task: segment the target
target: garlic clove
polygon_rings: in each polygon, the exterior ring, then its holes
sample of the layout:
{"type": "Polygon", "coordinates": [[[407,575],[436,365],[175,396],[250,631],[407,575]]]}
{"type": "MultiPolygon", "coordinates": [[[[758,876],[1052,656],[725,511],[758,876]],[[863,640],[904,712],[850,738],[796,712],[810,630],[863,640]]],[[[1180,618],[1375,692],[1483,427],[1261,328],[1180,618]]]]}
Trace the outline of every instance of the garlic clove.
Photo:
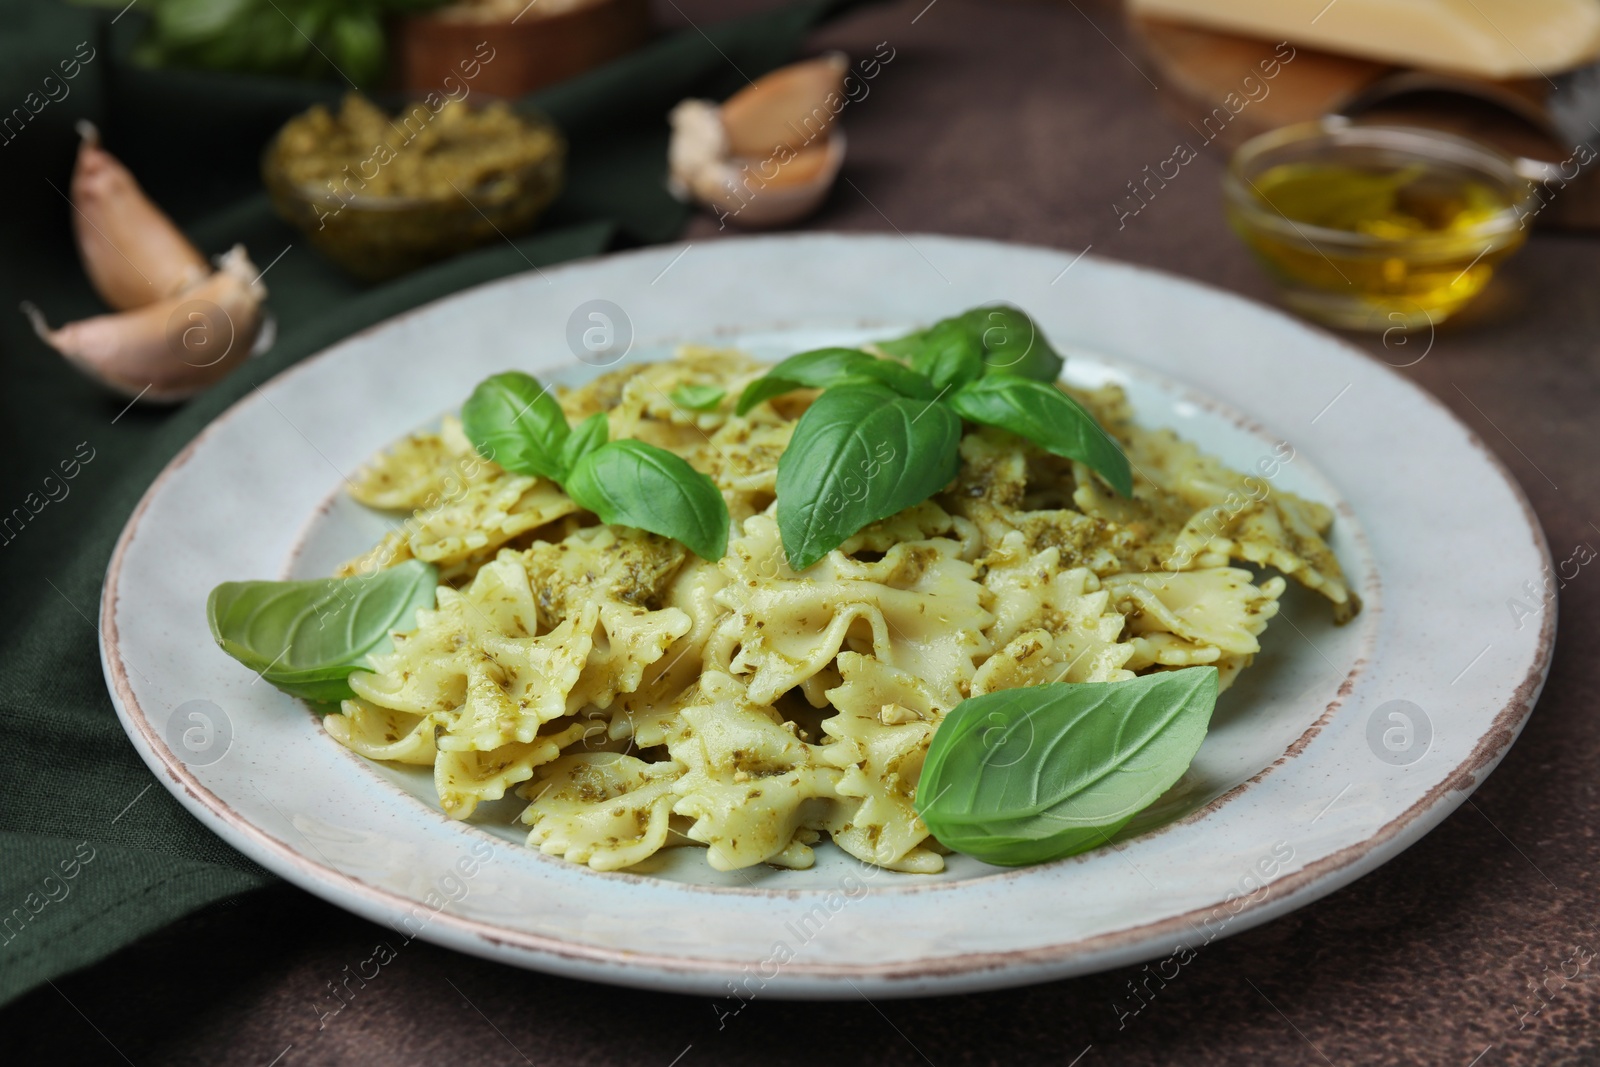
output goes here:
{"type": "Polygon", "coordinates": [[[824,142],[806,147],[778,167],[776,175],[767,181],[768,188],[785,189],[796,188],[813,185],[827,171],[829,181],[833,178],[831,171],[837,171],[836,161],[842,161],[843,132],[837,132],[824,142]]]}
{"type": "Polygon", "coordinates": [[[89,377],[126,396],[157,402],[184,400],[227,374],[250,354],[261,325],[266,290],[242,245],[219,257],[218,270],[183,293],[119,313],[98,316],[51,329],[38,308],[25,302],[22,307],[38,335],[89,377]]]}
{"type": "Polygon", "coordinates": [[[815,211],[824,200],[842,166],[847,146],[844,131],[837,129],[821,144],[816,144],[799,153],[784,153],[767,160],[727,159],[696,173],[691,187],[696,199],[712,209],[721,223],[732,223],[744,229],[762,229],[793,223],[815,211]]]}
{"type": "Polygon", "coordinates": [[[148,198],[126,167],[100,145],[99,132],[93,124],[83,119],[77,124],[81,140],[71,184],[74,226],[82,262],[97,293],[112,307],[124,311],[177,295],[211,273],[204,257],[182,234],[168,216],[148,198]]]}
{"type": "Polygon", "coordinates": [[[849,66],[848,58],[838,51],[784,67],[765,75],[732,96],[722,105],[721,118],[727,134],[731,156],[766,159],[781,145],[795,152],[824,139],[832,128],[838,111],[843,107],[844,78],[849,66]]]}

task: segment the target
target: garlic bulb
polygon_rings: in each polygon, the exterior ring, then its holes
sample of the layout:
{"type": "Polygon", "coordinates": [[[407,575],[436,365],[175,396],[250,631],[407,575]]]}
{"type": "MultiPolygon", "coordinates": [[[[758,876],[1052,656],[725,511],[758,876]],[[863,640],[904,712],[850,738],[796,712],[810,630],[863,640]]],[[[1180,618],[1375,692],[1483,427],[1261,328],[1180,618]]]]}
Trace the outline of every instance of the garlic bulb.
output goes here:
{"type": "Polygon", "coordinates": [[[127,396],[158,402],[183,400],[223,377],[248,356],[262,324],[262,302],[267,294],[259,273],[240,244],[218,259],[218,270],[182,293],[126,311],[103,315],[51,329],[38,308],[26,303],[22,306],[38,335],[88,376],[127,396]]]}
{"type": "Polygon", "coordinates": [[[843,104],[843,79],[849,64],[842,54],[834,53],[773,71],[719,105],[695,98],[683,101],[670,112],[669,189],[681,199],[692,199],[714,210],[724,226],[729,221],[746,228],[762,228],[797,221],[820,206],[843,164],[846,140],[834,121],[843,104]]]}
{"type": "Polygon", "coordinates": [[[71,184],[72,216],[82,262],[96,291],[109,306],[124,311],[175,295],[205,278],[211,271],[204,257],[182,234],[167,215],[151,202],[127,168],[100,145],[99,131],[92,123],[82,119],[77,126],[81,139],[71,184]]]}

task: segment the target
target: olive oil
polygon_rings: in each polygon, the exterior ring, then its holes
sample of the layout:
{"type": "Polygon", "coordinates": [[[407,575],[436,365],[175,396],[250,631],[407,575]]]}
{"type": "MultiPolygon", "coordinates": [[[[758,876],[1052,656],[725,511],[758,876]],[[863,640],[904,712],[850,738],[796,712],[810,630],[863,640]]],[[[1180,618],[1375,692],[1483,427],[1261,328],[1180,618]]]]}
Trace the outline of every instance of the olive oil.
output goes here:
{"type": "Polygon", "coordinates": [[[1416,328],[1440,322],[1483,289],[1498,262],[1522,245],[1526,232],[1517,225],[1513,192],[1462,168],[1428,161],[1386,166],[1311,161],[1276,164],[1246,180],[1253,211],[1231,202],[1229,214],[1233,226],[1284,287],[1286,301],[1306,313],[1338,325],[1363,329],[1416,328]]]}

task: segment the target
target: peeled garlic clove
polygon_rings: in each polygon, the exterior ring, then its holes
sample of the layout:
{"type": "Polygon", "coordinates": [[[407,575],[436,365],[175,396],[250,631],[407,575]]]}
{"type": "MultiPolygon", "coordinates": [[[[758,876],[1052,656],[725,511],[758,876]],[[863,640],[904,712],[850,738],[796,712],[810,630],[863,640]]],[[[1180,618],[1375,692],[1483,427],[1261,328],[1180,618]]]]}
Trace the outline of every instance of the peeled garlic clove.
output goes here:
{"type": "Polygon", "coordinates": [[[835,52],[772,71],[733,95],[721,106],[722,121],[727,133],[730,154],[737,157],[766,158],[780,145],[796,151],[826,138],[843,103],[844,78],[850,64],[843,53],[835,52]]]}
{"type": "Polygon", "coordinates": [[[71,186],[74,225],[82,262],[97,293],[113,308],[125,311],[176,295],[205,278],[211,272],[205,258],[182,234],[168,216],[148,198],[126,167],[100,146],[99,132],[85,119],[77,124],[81,140],[71,186]]]}
{"type": "Polygon", "coordinates": [[[51,329],[36,306],[22,305],[39,336],[86,374],[123,395],[154,401],[183,400],[223,377],[248,356],[260,328],[266,290],[243,247],[238,245],[219,259],[219,270],[183,293],[124,312],[103,315],[51,329]]]}

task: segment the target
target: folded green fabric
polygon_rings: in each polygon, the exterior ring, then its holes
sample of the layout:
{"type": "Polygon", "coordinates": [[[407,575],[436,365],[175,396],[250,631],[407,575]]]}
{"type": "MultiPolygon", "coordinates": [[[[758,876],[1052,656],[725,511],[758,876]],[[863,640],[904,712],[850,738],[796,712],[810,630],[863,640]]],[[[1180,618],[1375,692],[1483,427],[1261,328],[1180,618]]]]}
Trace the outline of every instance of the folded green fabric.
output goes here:
{"type": "Polygon", "coordinates": [[[6,461],[0,468],[0,723],[0,1004],[60,973],[86,965],[197,908],[273,880],[194,821],[155,781],[120,729],[103,685],[96,626],[100,588],[113,543],[142,492],[172,455],[222,410],[273,374],[351,333],[412,307],[495,277],[631,244],[668,240],[681,230],[687,211],[664,193],[666,110],[685,95],[720,96],[791,57],[807,29],[848,2],[822,0],[664,37],[637,53],[530,99],[565,128],[572,146],[567,190],[534,233],[365,289],[319,258],[300,236],[271,215],[256,171],[264,141],[291,113],[340,96],[340,86],[134,67],[123,60],[137,28],[135,15],[112,26],[112,14],[35,0],[0,6],[0,345],[5,371],[0,414],[6,461]],[[98,122],[109,145],[208,254],[242,240],[266,274],[278,343],[211,391],[176,411],[130,407],[78,376],[10,310],[28,298],[56,324],[102,312],[76,259],[66,198],[80,117],[98,122]],[[65,460],[79,464],[75,479],[45,481],[65,460]]]}

